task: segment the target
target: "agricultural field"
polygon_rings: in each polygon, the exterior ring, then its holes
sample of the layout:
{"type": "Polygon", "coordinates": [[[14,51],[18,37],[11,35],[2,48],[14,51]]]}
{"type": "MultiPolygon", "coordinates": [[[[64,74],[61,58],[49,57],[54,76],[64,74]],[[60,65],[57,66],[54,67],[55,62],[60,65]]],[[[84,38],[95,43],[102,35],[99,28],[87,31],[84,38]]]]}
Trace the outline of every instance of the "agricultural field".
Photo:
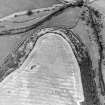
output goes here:
{"type": "Polygon", "coordinates": [[[81,0],[33,0],[5,0],[7,1],[0,0],[0,63],[0,101],[1,105],[19,105],[17,104],[24,105],[83,105],[105,105],[105,0],[91,0],[85,3],[81,0]]]}

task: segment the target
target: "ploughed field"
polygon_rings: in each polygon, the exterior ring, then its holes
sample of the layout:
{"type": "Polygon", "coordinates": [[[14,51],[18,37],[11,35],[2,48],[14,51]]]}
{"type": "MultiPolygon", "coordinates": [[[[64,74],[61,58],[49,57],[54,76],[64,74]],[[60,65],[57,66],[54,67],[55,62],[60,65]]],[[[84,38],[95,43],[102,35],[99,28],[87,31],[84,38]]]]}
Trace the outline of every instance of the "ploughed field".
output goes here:
{"type": "MultiPolygon", "coordinates": [[[[6,105],[10,104],[15,105],[63,105],[69,104],[76,105],[78,101],[83,101],[84,99],[81,80],[80,71],[77,62],[69,45],[61,38],[50,33],[50,34],[45,35],[45,37],[41,37],[36,44],[33,50],[28,57],[21,67],[5,79],[2,83],[0,87],[0,105],[6,105]]],[[[68,9],[58,16],[57,16],[50,21],[45,26],[47,25],[53,27],[51,26],[57,25],[55,26],[60,26],[64,25],[68,27],[73,27],[72,31],[78,34],[78,35],[86,46],[87,47],[93,61],[92,65],[94,66],[96,73],[95,72],[97,78],[95,79],[96,81],[97,87],[102,88],[99,90],[99,94],[101,89],[103,94],[105,92],[104,85],[100,83],[101,86],[97,86],[99,85],[98,80],[99,75],[98,74],[98,63],[99,59],[98,44],[94,41],[96,41],[95,37],[96,38],[94,30],[94,28],[96,32],[100,27],[97,23],[94,27],[90,27],[92,25],[84,22],[88,20],[88,10],[86,7],[84,10],[86,9],[87,13],[85,12],[84,20],[81,19],[78,21],[79,16],[81,10],[82,9],[77,7],[75,8],[70,8],[68,9]],[[95,26],[98,26],[98,28],[96,27],[95,26]],[[78,24],[74,24],[77,23],[78,22],[78,24]]],[[[24,40],[20,37],[16,36],[17,37],[1,37],[0,40],[2,43],[0,47],[2,47],[0,53],[0,58],[4,57],[9,52],[11,52],[11,49],[18,44],[20,40],[24,40]]],[[[104,31],[105,24],[104,17],[104,6],[101,7],[100,3],[96,2],[90,5],[101,12],[103,16],[102,21],[103,23],[103,27],[98,35],[102,35],[102,40],[98,42],[102,41],[103,47],[105,42],[104,31]]],[[[91,100],[95,102],[93,99],[95,98],[91,87],[87,87],[86,90],[91,89],[84,95],[88,96],[87,99],[91,100]],[[89,93],[90,91],[92,95],[89,93]]],[[[4,29],[8,29],[9,24],[10,26],[11,30],[13,28],[14,29],[14,24],[13,26],[11,25],[12,21],[9,23],[7,18],[7,22],[1,22],[1,27],[4,23],[4,29]]],[[[100,69],[102,69],[102,75],[101,75],[105,81],[105,76],[104,67],[100,69]]],[[[95,17],[94,16],[97,16],[91,11],[93,14],[94,19],[98,20],[101,16],[95,17]]],[[[18,23],[20,18],[16,17],[12,17],[11,20],[16,18],[18,23]]],[[[103,103],[104,103],[104,94],[102,99],[101,96],[99,96],[103,103]]],[[[22,19],[27,18],[27,14],[25,17],[24,14],[22,19]]],[[[54,10],[53,9],[52,7],[51,11],[49,8],[49,13],[54,10]]],[[[28,25],[23,22],[23,26],[28,25]]],[[[40,17],[45,13],[46,14],[45,10],[40,17]]],[[[28,16],[29,20],[32,17],[28,16]]],[[[103,55],[104,55],[104,50],[102,51],[103,55]]],[[[27,33],[23,33],[27,36],[27,33]]],[[[104,59],[103,61],[102,65],[104,63],[104,59]]],[[[90,105],[90,103],[86,104],[90,105]]],[[[20,23],[19,26],[20,28],[20,23]]],[[[88,77],[90,76],[89,74],[88,77]]],[[[102,77],[100,80],[101,81],[102,77]]]]}
{"type": "Polygon", "coordinates": [[[77,105],[77,102],[82,101],[83,101],[84,97],[83,98],[83,93],[79,68],[77,62],[69,45],[61,37],[51,33],[48,34],[40,38],[36,44],[35,48],[33,50],[30,54],[26,61],[24,63],[20,68],[5,79],[2,83],[0,89],[0,105],[48,105],[64,105],[68,104],[77,105]]]}

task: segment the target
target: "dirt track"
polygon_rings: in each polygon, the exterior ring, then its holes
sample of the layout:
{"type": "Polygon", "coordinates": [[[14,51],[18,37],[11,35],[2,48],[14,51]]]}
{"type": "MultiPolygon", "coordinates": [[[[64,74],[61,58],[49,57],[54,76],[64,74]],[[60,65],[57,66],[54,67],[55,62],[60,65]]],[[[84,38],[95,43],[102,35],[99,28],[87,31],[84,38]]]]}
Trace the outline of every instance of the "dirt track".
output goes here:
{"type": "MultiPolygon", "coordinates": [[[[53,5],[53,4],[57,4],[59,2],[55,0],[9,0],[3,1],[5,0],[0,0],[0,18],[14,13],[17,12],[18,12],[30,9],[41,8],[49,7],[53,5]]],[[[5,58],[3,57],[6,56],[8,53],[9,52],[12,50],[10,49],[16,46],[16,42],[21,39],[13,37],[12,38],[8,37],[0,37],[0,61],[5,58]]]]}
{"type": "MultiPolygon", "coordinates": [[[[30,9],[38,8],[49,7],[53,5],[54,4],[60,3],[56,0],[17,0],[19,1],[15,0],[5,0],[7,1],[0,0],[0,17],[1,17],[12,14],[12,13],[17,12],[18,12],[30,9]]],[[[19,38],[11,37],[0,37],[0,62],[8,53],[9,52],[10,52],[12,48],[16,46],[16,41],[17,43],[19,39],[20,40],[19,38]]],[[[105,5],[104,1],[105,2],[104,0],[100,0],[96,1],[97,2],[91,4],[91,6],[96,7],[94,8],[99,9],[103,14],[105,13],[104,9],[105,11],[104,3],[105,5]]]]}

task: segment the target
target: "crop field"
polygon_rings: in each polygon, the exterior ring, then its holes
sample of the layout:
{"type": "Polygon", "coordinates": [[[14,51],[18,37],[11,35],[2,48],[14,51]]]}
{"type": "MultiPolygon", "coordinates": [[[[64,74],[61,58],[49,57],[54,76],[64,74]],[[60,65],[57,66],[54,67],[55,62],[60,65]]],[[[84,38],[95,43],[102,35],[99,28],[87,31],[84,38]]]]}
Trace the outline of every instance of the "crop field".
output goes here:
{"type": "Polygon", "coordinates": [[[79,0],[31,0],[0,0],[0,94],[0,105],[70,105],[105,105],[105,0],[83,0],[85,1],[79,0]]]}

